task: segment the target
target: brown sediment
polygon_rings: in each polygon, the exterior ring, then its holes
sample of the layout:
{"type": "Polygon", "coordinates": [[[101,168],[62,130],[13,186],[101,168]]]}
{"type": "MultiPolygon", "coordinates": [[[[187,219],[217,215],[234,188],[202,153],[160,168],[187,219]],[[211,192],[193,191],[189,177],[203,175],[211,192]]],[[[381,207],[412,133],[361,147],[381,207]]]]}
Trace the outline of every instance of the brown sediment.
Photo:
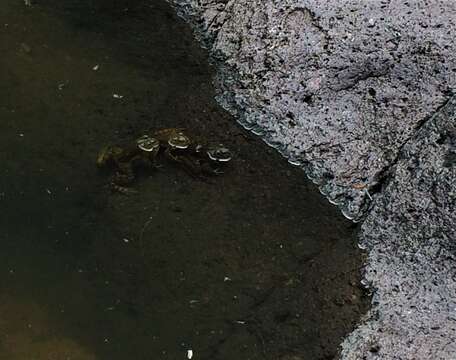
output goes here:
{"type": "Polygon", "coordinates": [[[97,360],[96,356],[83,347],[74,340],[61,335],[56,330],[49,321],[46,311],[37,304],[32,301],[26,300],[19,297],[2,294],[0,298],[0,359],[17,360],[31,359],[42,360],[58,360],[62,359],[85,360],[97,360]]]}

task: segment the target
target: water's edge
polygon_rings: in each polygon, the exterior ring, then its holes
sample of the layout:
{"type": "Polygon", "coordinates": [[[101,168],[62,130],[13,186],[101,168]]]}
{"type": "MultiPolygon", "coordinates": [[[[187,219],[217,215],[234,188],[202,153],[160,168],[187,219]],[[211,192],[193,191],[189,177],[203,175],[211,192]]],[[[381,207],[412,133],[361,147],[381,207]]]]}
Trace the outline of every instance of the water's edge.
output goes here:
{"type": "MultiPolygon", "coordinates": [[[[284,132],[279,141],[273,136],[284,128],[275,127],[276,115],[268,113],[267,105],[263,106],[263,118],[256,116],[262,109],[255,100],[250,102],[249,97],[258,96],[257,85],[249,80],[251,75],[241,62],[239,53],[249,55],[248,51],[269,52],[268,47],[258,39],[256,32],[261,25],[272,32],[268,25],[281,22],[268,18],[271,14],[282,15],[272,6],[260,11],[261,4],[240,5],[236,7],[233,3],[197,3],[193,1],[171,0],[179,15],[192,24],[197,38],[210,52],[218,73],[215,81],[220,92],[217,99],[222,106],[233,114],[241,125],[260,137],[269,145],[276,149],[294,165],[301,166],[309,177],[332,204],[338,205],[346,218],[363,222],[359,246],[369,251],[369,258],[365,266],[363,283],[374,293],[373,308],[357,330],[346,339],[342,356],[345,359],[374,358],[379,355],[388,360],[400,354],[404,358],[447,358],[454,353],[455,328],[452,319],[452,294],[456,286],[451,277],[438,273],[454,273],[452,266],[454,255],[451,234],[456,227],[453,200],[445,197],[456,184],[454,166],[444,160],[454,152],[455,142],[454,118],[455,114],[451,88],[455,89],[456,79],[449,65],[444,65],[443,75],[437,88],[424,81],[421,90],[425,94],[421,112],[416,118],[417,122],[396,146],[395,154],[367,180],[351,182],[354,191],[348,191],[346,186],[338,190],[329,173],[329,187],[323,176],[294,152],[292,147],[284,145],[292,132],[284,132]],[[410,299],[410,294],[425,293],[427,288],[430,293],[425,296],[426,308],[418,308],[410,299]],[[424,207],[416,201],[417,197],[429,197],[434,207],[424,207]],[[432,188],[436,178],[440,179],[441,192],[437,193],[432,188]],[[243,37],[243,44],[233,51],[232,44],[243,37]],[[436,238],[432,231],[436,226],[442,231],[436,238]],[[405,216],[410,224],[404,226],[400,219],[405,216]],[[404,166],[410,169],[411,176],[403,173],[404,166]],[[439,294],[440,300],[434,302],[432,294],[439,294]],[[420,159],[424,165],[413,164],[414,159],[420,159]],[[420,252],[420,257],[403,255],[420,252]],[[242,88],[243,81],[254,88],[242,88]],[[251,32],[245,30],[245,23],[252,27],[251,32]],[[421,177],[421,184],[410,181],[421,177]],[[427,244],[428,238],[432,238],[432,245],[427,244]],[[430,308],[436,311],[431,314],[427,313],[430,308]],[[401,338],[400,343],[396,337],[399,333],[401,338]]],[[[372,84],[378,85],[376,77],[387,76],[382,69],[369,69],[365,79],[370,96],[378,95],[372,84]]],[[[317,22],[322,20],[313,10],[319,10],[317,5],[312,4],[312,10],[300,9],[311,23],[316,32],[324,31],[317,22]]],[[[418,77],[439,65],[432,60],[420,70],[408,63],[403,70],[413,68],[418,77]]],[[[456,14],[451,5],[442,10],[436,2],[431,8],[436,13],[456,14]]],[[[368,28],[375,27],[378,9],[370,9],[368,28]]],[[[454,29],[455,25],[447,15],[439,26],[454,29]]],[[[447,63],[455,65],[454,57],[448,57],[444,49],[439,55],[447,58],[447,63]]],[[[409,16],[414,21],[422,21],[416,5],[417,13],[409,16]]],[[[434,35],[424,34],[429,43],[436,43],[434,35]]],[[[398,87],[406,94],[411,88],[402,84],[398,87]]],[[[271,94],[268,88],[261,88],[266,98],[271,94]]],[[[455,47],[453,41],[446,39],[447,48],[455,47]]],[[[301,34],[306,30],[304,26],[293,30],[301,34]]],[[[272,78],[268,84],[272,87],[279,78],[272,78]]],[[[329,150],[330,144],[323,144],[323,149],[329,150]]],[[[349,97],[350,92],[354,85],[347,88],[349,97]]],[[[297,7],[292,0],[288,5],[297,7]]],[[[297,138],[306,142],[305,136],[297,138]]],[[[411,42],[409,48],[417,45],[411,42]]]]}
{"type": "Polygon", "coordinates": [[[190,348],[199,359],[288,359],[305,354],[306,358],[332,358],[337,352],[340,341],[353,329],[360,316],[366,312],[369,301],[359,283],[363,254],[356,248],[355,227],[325,201],[297,167],[292,167],[258,138],[238,126],[231,115],[217,104],[212,80],[214,69],[208,66],[207,53],[195,42],[189,25],[180,20],[166,1],[132,0],[109,1],[41,0],[29,6],[18,0],[6,0],[2,3],[0,42],[0,78],[1,159],[0,202],[2,209],[0,243],[0,359],[12,360],[62,358],[125,360],[185,358],[190,348]],[[98,169],[95,161],[100,150],[107,145],[131,145],[140,136],[167,127],[184,127],[189,136],[230,147],[234,156],[218,177],[193,177],[162,154],[157,157],[158,167],[138,170],[129,196],[110,191],[116,168],[98,169]]]}

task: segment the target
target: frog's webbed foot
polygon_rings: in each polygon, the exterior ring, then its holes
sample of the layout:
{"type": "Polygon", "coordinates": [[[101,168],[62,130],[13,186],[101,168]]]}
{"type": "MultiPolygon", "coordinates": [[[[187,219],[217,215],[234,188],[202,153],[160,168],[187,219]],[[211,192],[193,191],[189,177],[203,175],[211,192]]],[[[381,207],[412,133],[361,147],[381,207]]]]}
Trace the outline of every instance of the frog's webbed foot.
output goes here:
{"type": "Polygon", "coordinates": [[[135,174],[132,167],[130,163],[120,164],[118,170],[113,176],[110,183],[110,187],[111,191],[121,193],[127,195],[132,194],[137,192],[133,190],[128,187],[134,182],[135,178],[135,174]]]}
{"type": "Polygon", "coordinates": [[[178,156],[174,154],[170,148],[166,148],[168,149],[165,149],[164,154],[165,158],[171,161],[172,162],[179,162],[180,160],[178,156]]]}
{"type": "Polygon", "coordinates": [[[224,172],[218,167],[216,167],[212,164],[205,162],[201,162],[200,165],[200,169],[201,173],[205,176],[218,176],[223,174],[224,172]]]}
{"type": "Polygon", "coordinates": [[[114,193],[119,193],[125,195],[130,195],[137,194],[137,191],[133,189],[114,183],[116,182],[111,182],[109,186],[110,190],[114,193]]]}
{"type": "Polygon", "coordinates": [[[212,170],[212,174],[217,176],[220,175],[224,174],[224,171],[218,168],[216,168],[212,170]]]}

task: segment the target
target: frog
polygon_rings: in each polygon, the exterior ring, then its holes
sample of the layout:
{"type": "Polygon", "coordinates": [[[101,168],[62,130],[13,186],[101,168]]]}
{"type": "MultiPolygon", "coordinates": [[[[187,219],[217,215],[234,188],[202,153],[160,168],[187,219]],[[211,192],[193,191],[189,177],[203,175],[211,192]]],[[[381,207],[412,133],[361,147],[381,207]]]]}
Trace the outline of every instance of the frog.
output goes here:
{"type": "Polygon", "coordinates": [[[110,187],[113,191],[125,194],[135,193],[136,191],[130,188],[131,184],[135,181],[137,174],[140,169],[153,169],[157,167],[156,158],[160,149],[160,144],[159,140],[149,135],[145,134],[138,138],[134,142],[122,147],[117,145],[104,147],[99,153],[96,162],[99,168],[106,168],[114,171],[110,183],[110,187]]]}
{"type": "Polygon", "coordinates": [[[221,174],[220,164],[225,163],[231,160],[231,153],[224,145],[210,146],[206,145],[201,139],[192,138],[188,136],[183,128],[170,128],[160,130],[154,133],[154,137],[160,141],[160,145],[166,158],[172,162],[180,166],[192,176],[197,178],[204,179],[208,176],[221,174]]]}
{"type": "Polygon", "coordinates": [[[226,163],[232,160],[232,154],[230,150],[222,144],[216,144],[218,145],[208,147],[206,151],[206,156],[207,154],[208,158],[216,163],[226,163]]]}

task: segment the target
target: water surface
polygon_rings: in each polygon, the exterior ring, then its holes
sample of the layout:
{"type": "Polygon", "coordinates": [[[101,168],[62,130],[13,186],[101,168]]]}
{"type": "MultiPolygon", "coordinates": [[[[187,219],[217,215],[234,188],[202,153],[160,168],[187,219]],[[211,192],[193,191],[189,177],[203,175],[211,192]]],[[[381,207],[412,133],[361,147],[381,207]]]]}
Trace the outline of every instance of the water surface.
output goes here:
{"type": "Polygon", "coordinates": [[[234,120],[216,105],[206,53],[195,44],[190,31],[163,1],[72,1],[42,0],[29,7],[17,0],[4,0],[0,12],[0,125],[0,207],[0,358],[11,360],[28,359],[185,359],[187,350],[192,348],[197,359],[309,359],[332,358],[342,337],[349,332],[365,310],[367,302],[358,286],[361,255],[355,250],[354,227],[325,202],[299,169],[292,168],[281,157],[236,125],[234,120]],[[110,193],[106,186],[109,179],[94,166],[96,155],[102,145],[132,140],[147,130],[175,126],[186,127],[190,132],[228,144],[236,156],[223,175],[209,181],[196,180],[166,161],[161,169],[138,179],[134,186],[139,194],[128,196],[110,193]]]}

